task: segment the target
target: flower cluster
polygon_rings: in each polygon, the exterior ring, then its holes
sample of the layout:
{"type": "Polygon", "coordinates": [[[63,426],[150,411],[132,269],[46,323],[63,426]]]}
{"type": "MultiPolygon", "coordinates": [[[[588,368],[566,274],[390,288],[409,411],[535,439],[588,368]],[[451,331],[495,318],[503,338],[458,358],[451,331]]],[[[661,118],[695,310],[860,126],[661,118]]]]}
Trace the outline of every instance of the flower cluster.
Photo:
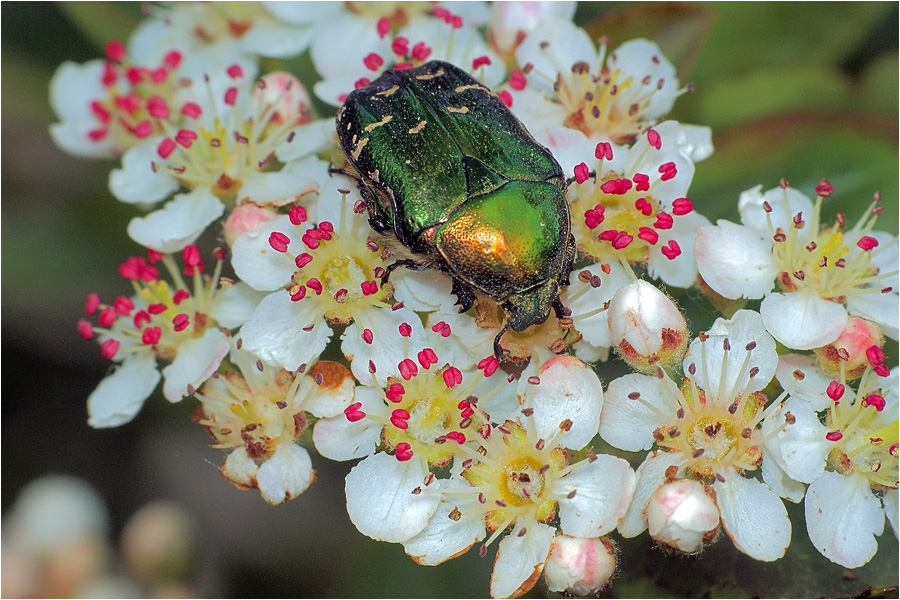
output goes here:
{"type": "Polygon", "coordinates": [[[347,513],[362,535],[401,545],[419,565],[437,565],[476,547],[481,556],[496,550],[490,592],[494,598],[526,594],[542,576],[550,591],[588,596],[606,586],[616,570],[616,536],[648,534],[664,550],[693,554],[717,541],[722,526],[737,549],[762,562],[782,558],[795,531],[783,502],[805,503],[807,535],[827,559],[852,568],[871,560],[886,518],[898,533],[897,369],[885,363],[885,339],[898,337],[897,237],[875,229],[881,197],[850,227],[844,213],[825,219],[840,192],[823,178],[813,200],[787,185],[747,190],[736,200],[741,224],[709,221],[689,195],[695,169],[713,151],[710,128],[666,119],[686,87],[655,42],[595,40],[571,22],[575,3],[294,3],[220,7],[190,3],[153,11],[127,44],[110,41],[104,60],[61,66],[49,90],[58,119],[50,131],[60,148],[84,157],[120,158],[108,181],[114,198],[151,211],[130,221],[127,234],[144,249],[118,269],[132,290],[108,302],[91,293],[77,331],[116,365],[87,400],[93,427],[116,427],[134,419],[161,379],[166,400],[197,402],[194,419],[227,454],[220,472],[239,488],[256,488],[273,505],[298,497],[315,481],[314,458],[357,462],[345,480],[347,513]],[[659,284],[705,295],[724,315],[692,334],[681,309],[659,284]],[[334,128],[356,89],[385,110],[366,125],[334,128]],[[319,79],[261,71],[265,57],[290,58],[307,51],[319,79]],[[437,80],[446,73],[437,59],[457,66],[471,83],[452,88],[437,80]],[[523,148],[499,148],[518,119],[530,133],[523,148]],[[377,129],[410,118],[408,137],[382,136],[377,129]],[[555,158],[552,174],[536,178],[538,155],[545,150],[555,158]],[[637,372],[612,379],[605,370],[615,356],[637,372]],[[635,463],[599,451],[603,444],[639,455],[635,463]],[[564,198],[555,212],[528,213],[550,197],[564,198]],[[204,231],[225,242],[209,254],[204,231]],[[516,173],[502,170],[507,151],[516,173]]]}

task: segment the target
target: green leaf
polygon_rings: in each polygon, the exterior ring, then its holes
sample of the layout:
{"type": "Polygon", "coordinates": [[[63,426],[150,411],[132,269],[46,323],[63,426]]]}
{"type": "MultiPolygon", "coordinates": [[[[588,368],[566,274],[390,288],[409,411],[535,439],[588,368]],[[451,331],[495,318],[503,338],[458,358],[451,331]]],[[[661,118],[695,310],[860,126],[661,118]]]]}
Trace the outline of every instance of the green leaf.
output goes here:
{"type": "Polygon", "coordinates": [[[57,4],[66,15],[84,34],[91,41],[101,48],[109,41],[115,39],[126,41],[137,26],[143,19],[140,9],[140,3],[79,2],[61,2],[57,4]]]}

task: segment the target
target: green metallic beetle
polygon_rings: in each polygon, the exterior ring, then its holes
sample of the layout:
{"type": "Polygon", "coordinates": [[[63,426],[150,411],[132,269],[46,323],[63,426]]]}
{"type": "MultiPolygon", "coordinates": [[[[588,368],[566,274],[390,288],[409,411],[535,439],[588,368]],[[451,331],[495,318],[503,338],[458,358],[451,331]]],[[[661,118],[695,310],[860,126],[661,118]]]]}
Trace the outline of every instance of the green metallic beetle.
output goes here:
{"type": "Polygon", "coordinates": [[[508,327],[518,332],[546,320],[552,307],[560,319],[567,312],[559,300],[560,286],[567,285],[575,254],[563,170],[547,149],[537,143],[501,100],[480,82],[451,64],[435,60],[415,68],[387,71],[371,83],[350,93],[337,116],[337,132],[340,143],[359,179],[361,194],[366,202],[371,226],[379,233],[392,233],[419,260],[399,260],[388,267],[383,283],[395,268],[439,269],[453,276],[453,290],[463,313],[474,303],[477,290],[499,302],[509,318],[494,342],[497,358],[502,356],[499,340],[508,327]]]}

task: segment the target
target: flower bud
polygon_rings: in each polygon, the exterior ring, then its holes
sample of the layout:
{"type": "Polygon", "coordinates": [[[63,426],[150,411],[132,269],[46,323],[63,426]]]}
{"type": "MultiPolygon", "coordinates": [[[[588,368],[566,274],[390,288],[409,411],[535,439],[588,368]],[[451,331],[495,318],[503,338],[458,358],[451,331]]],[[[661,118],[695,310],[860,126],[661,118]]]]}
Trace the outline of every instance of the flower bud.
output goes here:
{"type": "Polygon", "coordinates": [[[283,72],[272,72],[262,77],[259,82],[254,93],[254,102],[258,105],[272,105],[273,115],[270,125],[280,125],[287,123],[302,124],[310,121],[312,116],[311,101],[307,89],[293,75],[283,72]]]}
{"type": "Polygon", "coordinates": [[[635,280],[617,291],[611,301],[608,311],[608,323],[613,344],[620,355],[630,366],[643,373],[653,373],[659,365],[665,369],[680,362],[686,349],[689,336],[685,320],[678,308],[671,299],[650,283],[640,280],[635,280]]]}
{"type": "Polygon", "coordinates": [[[488,29],[488,39],[493,49],[502,56],[505,62],[514,64],[514,52],[518,46],[530,32],[536,29],[548,16],[557,16],[564,18],[571,19],[574,14],[575,2],[560,2],[536,1],[530,2],[516,1],[492,3],[488,29]]]}
{"type": "Polygon", "coordinates": [[[870,364],[867,355],[867,351],[872,345],[883,348],[885,341],[884,337],[878,325],[858,317],[850,317],[843,331],[835,341],[814,351],[821,366],[829,373],[837,378],[841,376],[841,363],[843,362],[844,374],[847,381],[858,379],[870,364]]]}
{"type": "Polygon", "coordinates": [[[659,487],[652,496],[646,510],[650,535],[659,543],[686,553],[693,553],[699,551],[703,544],[713,540],[717,534],[720,517],[716,503],[710,495],[715,493],[698,482],[693,480],[682,479],[668,482],[659,487]]]}
{"type": "Polygon", "coordinates": [[[142,581],[157,582],[179,580],[192,566],[192,559],[194,552],[193,525],[191,517],[177,504],[166,502],[154,502],[141,507],[127,522],[122,535],[122,548],[124,557],[132,572],[142,581]]]}
{"type": "Polygon", "coordinates": [[[615,560],[615,549],[611,541],[604,538],[577,538],[560,534],[555,537],[543,573],[547,586],[551,591],[583,596],[596,593],[606,585],[614,573],[616,565],[615,560]]]}
{"type": "Polygon", "coordinates": [[[224,234],[227,244],[231,247],[240,234],[254,231],[262,223],[274,218],[279,215],[273,208],[261,207],[252,203],[245,203],[234,208],[228,216],[224,225],[224,234]]]}

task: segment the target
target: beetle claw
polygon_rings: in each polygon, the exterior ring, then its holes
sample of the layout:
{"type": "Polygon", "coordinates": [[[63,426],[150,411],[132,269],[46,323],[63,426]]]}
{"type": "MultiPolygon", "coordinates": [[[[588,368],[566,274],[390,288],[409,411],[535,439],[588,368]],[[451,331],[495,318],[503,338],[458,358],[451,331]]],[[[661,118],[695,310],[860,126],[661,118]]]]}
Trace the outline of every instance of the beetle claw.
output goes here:
{"type": "Polygon", "coordinates": [[[469,287],[458,280],[454,277],[452,285],[451,294],[458,296],[455,305],[460,307],[459,313],[465,313],[472,307],[476,299],[474,294],[469,287]]]}

